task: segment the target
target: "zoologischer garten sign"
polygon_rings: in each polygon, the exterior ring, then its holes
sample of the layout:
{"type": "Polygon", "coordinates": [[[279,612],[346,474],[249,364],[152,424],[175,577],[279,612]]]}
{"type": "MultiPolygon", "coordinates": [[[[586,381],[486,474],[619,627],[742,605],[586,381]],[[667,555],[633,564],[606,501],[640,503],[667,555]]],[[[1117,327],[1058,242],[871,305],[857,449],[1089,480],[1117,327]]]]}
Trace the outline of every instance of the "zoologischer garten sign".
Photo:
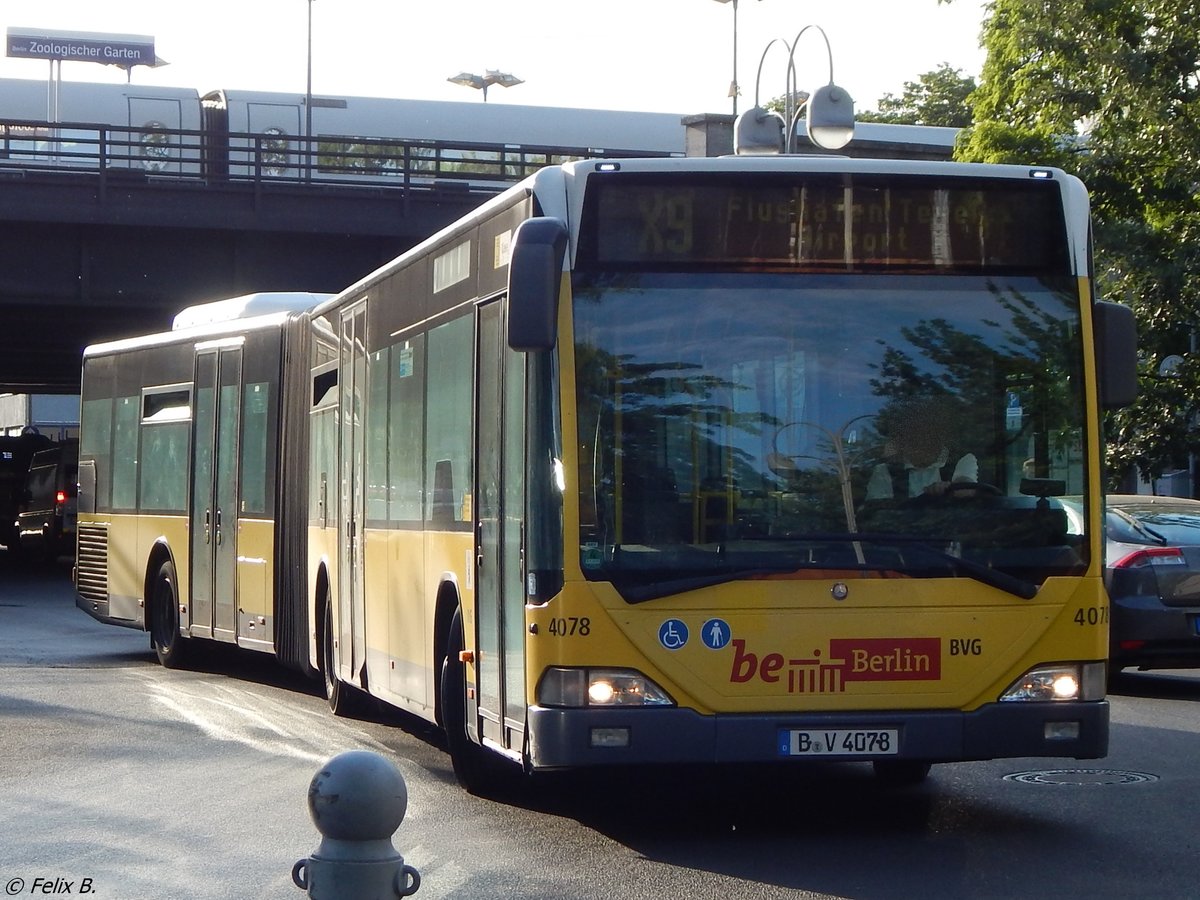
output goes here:
{"type": "Polygon", "coordinates": [[[154,66],[156,62],[154,38],[149,36],[61,31],[12,27],[7,30],[7,57],[45,59],[53,61],[76,61],[93,62],[129,68],[138,65],[154,66]]]}

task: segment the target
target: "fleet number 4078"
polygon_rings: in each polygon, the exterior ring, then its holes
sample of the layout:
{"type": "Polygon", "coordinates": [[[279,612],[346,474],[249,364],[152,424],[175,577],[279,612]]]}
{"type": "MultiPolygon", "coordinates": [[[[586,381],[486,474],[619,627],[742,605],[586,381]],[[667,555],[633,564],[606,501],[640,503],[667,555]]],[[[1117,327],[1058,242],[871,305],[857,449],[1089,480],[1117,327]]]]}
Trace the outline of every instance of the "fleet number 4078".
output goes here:
{"type": "Polygon", "coordinates": [[[1077,625],[1084,626],[1092,626],[1106,624],[1109,622],[1109,608],[1106,606],[1095,606],[1078,609],[1074,615],[1073,620],[1077,625]]]}
{"type": "Polygon", "coordinates": [[[586,637],[590,635],[591,631],[590,617],[571,617],[563,618],[551,618],[549,625],[549,633],[561,637],[578,635],[586,637]]]}

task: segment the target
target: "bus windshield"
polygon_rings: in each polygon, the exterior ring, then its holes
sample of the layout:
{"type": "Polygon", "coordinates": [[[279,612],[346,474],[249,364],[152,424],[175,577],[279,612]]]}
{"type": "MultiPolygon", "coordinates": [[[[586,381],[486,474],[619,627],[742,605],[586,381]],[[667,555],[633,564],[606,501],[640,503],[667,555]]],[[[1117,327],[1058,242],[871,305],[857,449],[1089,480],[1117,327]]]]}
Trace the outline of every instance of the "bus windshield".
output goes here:
{"type": "Polygon", "coordinates": [[[813,573],[848,570],[922,577],[967,576],[996,571],[1030,584],[1087,568],[1087,540],[1070,527],[1058,496],[1084,493],[1085,431],[1078,286],[1069,275],[733,272],[655,271],[597,266],[574,275],[574,313],[582,570],[589,579],[611,581],[630,602],[742,577],[815,577],[813,573]]]}

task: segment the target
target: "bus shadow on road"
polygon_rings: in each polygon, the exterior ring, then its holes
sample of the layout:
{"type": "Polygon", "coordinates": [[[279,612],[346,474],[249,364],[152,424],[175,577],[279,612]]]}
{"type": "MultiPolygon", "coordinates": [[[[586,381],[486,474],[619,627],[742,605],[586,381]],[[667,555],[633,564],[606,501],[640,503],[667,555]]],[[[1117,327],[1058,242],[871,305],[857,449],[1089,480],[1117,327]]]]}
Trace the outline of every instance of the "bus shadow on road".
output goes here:
{"type": "MultiPolygon", "coordinates": [[[[242,681],[251,682],[297,693],[323,696],[320,682],[295,669],[282,665],[274,656],[248,651],[230,644],[193,640],[188,643],[187,659],[183,668],[195,672],[233,678],[242,681]]],[[[149,656],[153,659],[152,649],[149,656]]]]}
{"type": "Polygon", "coordinates": [[[1109,693],[1129,697],[1200,701],[1200,669],[1190,673],[1183,670],[1163,670],[1149,671],[1129,670],[1118,673],[1110,679],[1109,693]]]}
{"type": "Polygon", "coordinates": [[[701,833],[766,830],[773,832],[805,830],[819,809],[822,832],[843,820],[860,830],[863,819],[854,808],[865,803],[890,809],[885,817],[875,813],[865,821],[887,821],[890,828],[902,823],[923,824],[927,816],[929,793],[926,787],[887,789],[874,778],[869,766],[856,764],[812,763],[802,766],[694,766],[606,770],[533,778],[527,797],[545,811],[571,815],[604,832],[655,833],[661,828],[683,828],[701,833]]]}
{"type": "Polygon", "coordinates": [[[866,764],[815,764],[785,766],[664,768],[660,770],[611,771],[534,779],[521,800],[514,794],[494,797],[515,805],[576,820],[656,865],[693,870],[701,880],[715,875],[762,886],[763,891],[752,896],[775,896],[772,890],[809,891],[822,895],[886,898],[964,895],[973,856],[1008,841],[1050,845],[1062,831],[1062,822],[962,791],[957,778],[939,779],[937,765],[926,784],[903,788],[884,787],[866,764]]]}

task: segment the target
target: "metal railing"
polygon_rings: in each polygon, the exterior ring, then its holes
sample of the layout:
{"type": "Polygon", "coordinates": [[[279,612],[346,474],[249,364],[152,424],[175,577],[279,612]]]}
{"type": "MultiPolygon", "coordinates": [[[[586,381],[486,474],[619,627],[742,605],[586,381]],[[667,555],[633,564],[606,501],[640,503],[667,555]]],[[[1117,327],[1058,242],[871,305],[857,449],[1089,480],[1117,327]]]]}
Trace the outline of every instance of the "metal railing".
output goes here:
{"type": "Polygon", "coordinates": [[[662,153],[614,148],[592,148],[476,143],[326,135],[310,138],[274,133],[223,132],[158,128],[141,130],[93,123],[53,123],[0,118],[0,170],[77,173],[90,171],[156,178],[184,178],[219,183],[250,181],[263,184],[327,184],[409,188],[440,188],[450,184],[481,190],[500,190],[544,167],[574,160],[610,157],[656,157],[662,153]]]}

